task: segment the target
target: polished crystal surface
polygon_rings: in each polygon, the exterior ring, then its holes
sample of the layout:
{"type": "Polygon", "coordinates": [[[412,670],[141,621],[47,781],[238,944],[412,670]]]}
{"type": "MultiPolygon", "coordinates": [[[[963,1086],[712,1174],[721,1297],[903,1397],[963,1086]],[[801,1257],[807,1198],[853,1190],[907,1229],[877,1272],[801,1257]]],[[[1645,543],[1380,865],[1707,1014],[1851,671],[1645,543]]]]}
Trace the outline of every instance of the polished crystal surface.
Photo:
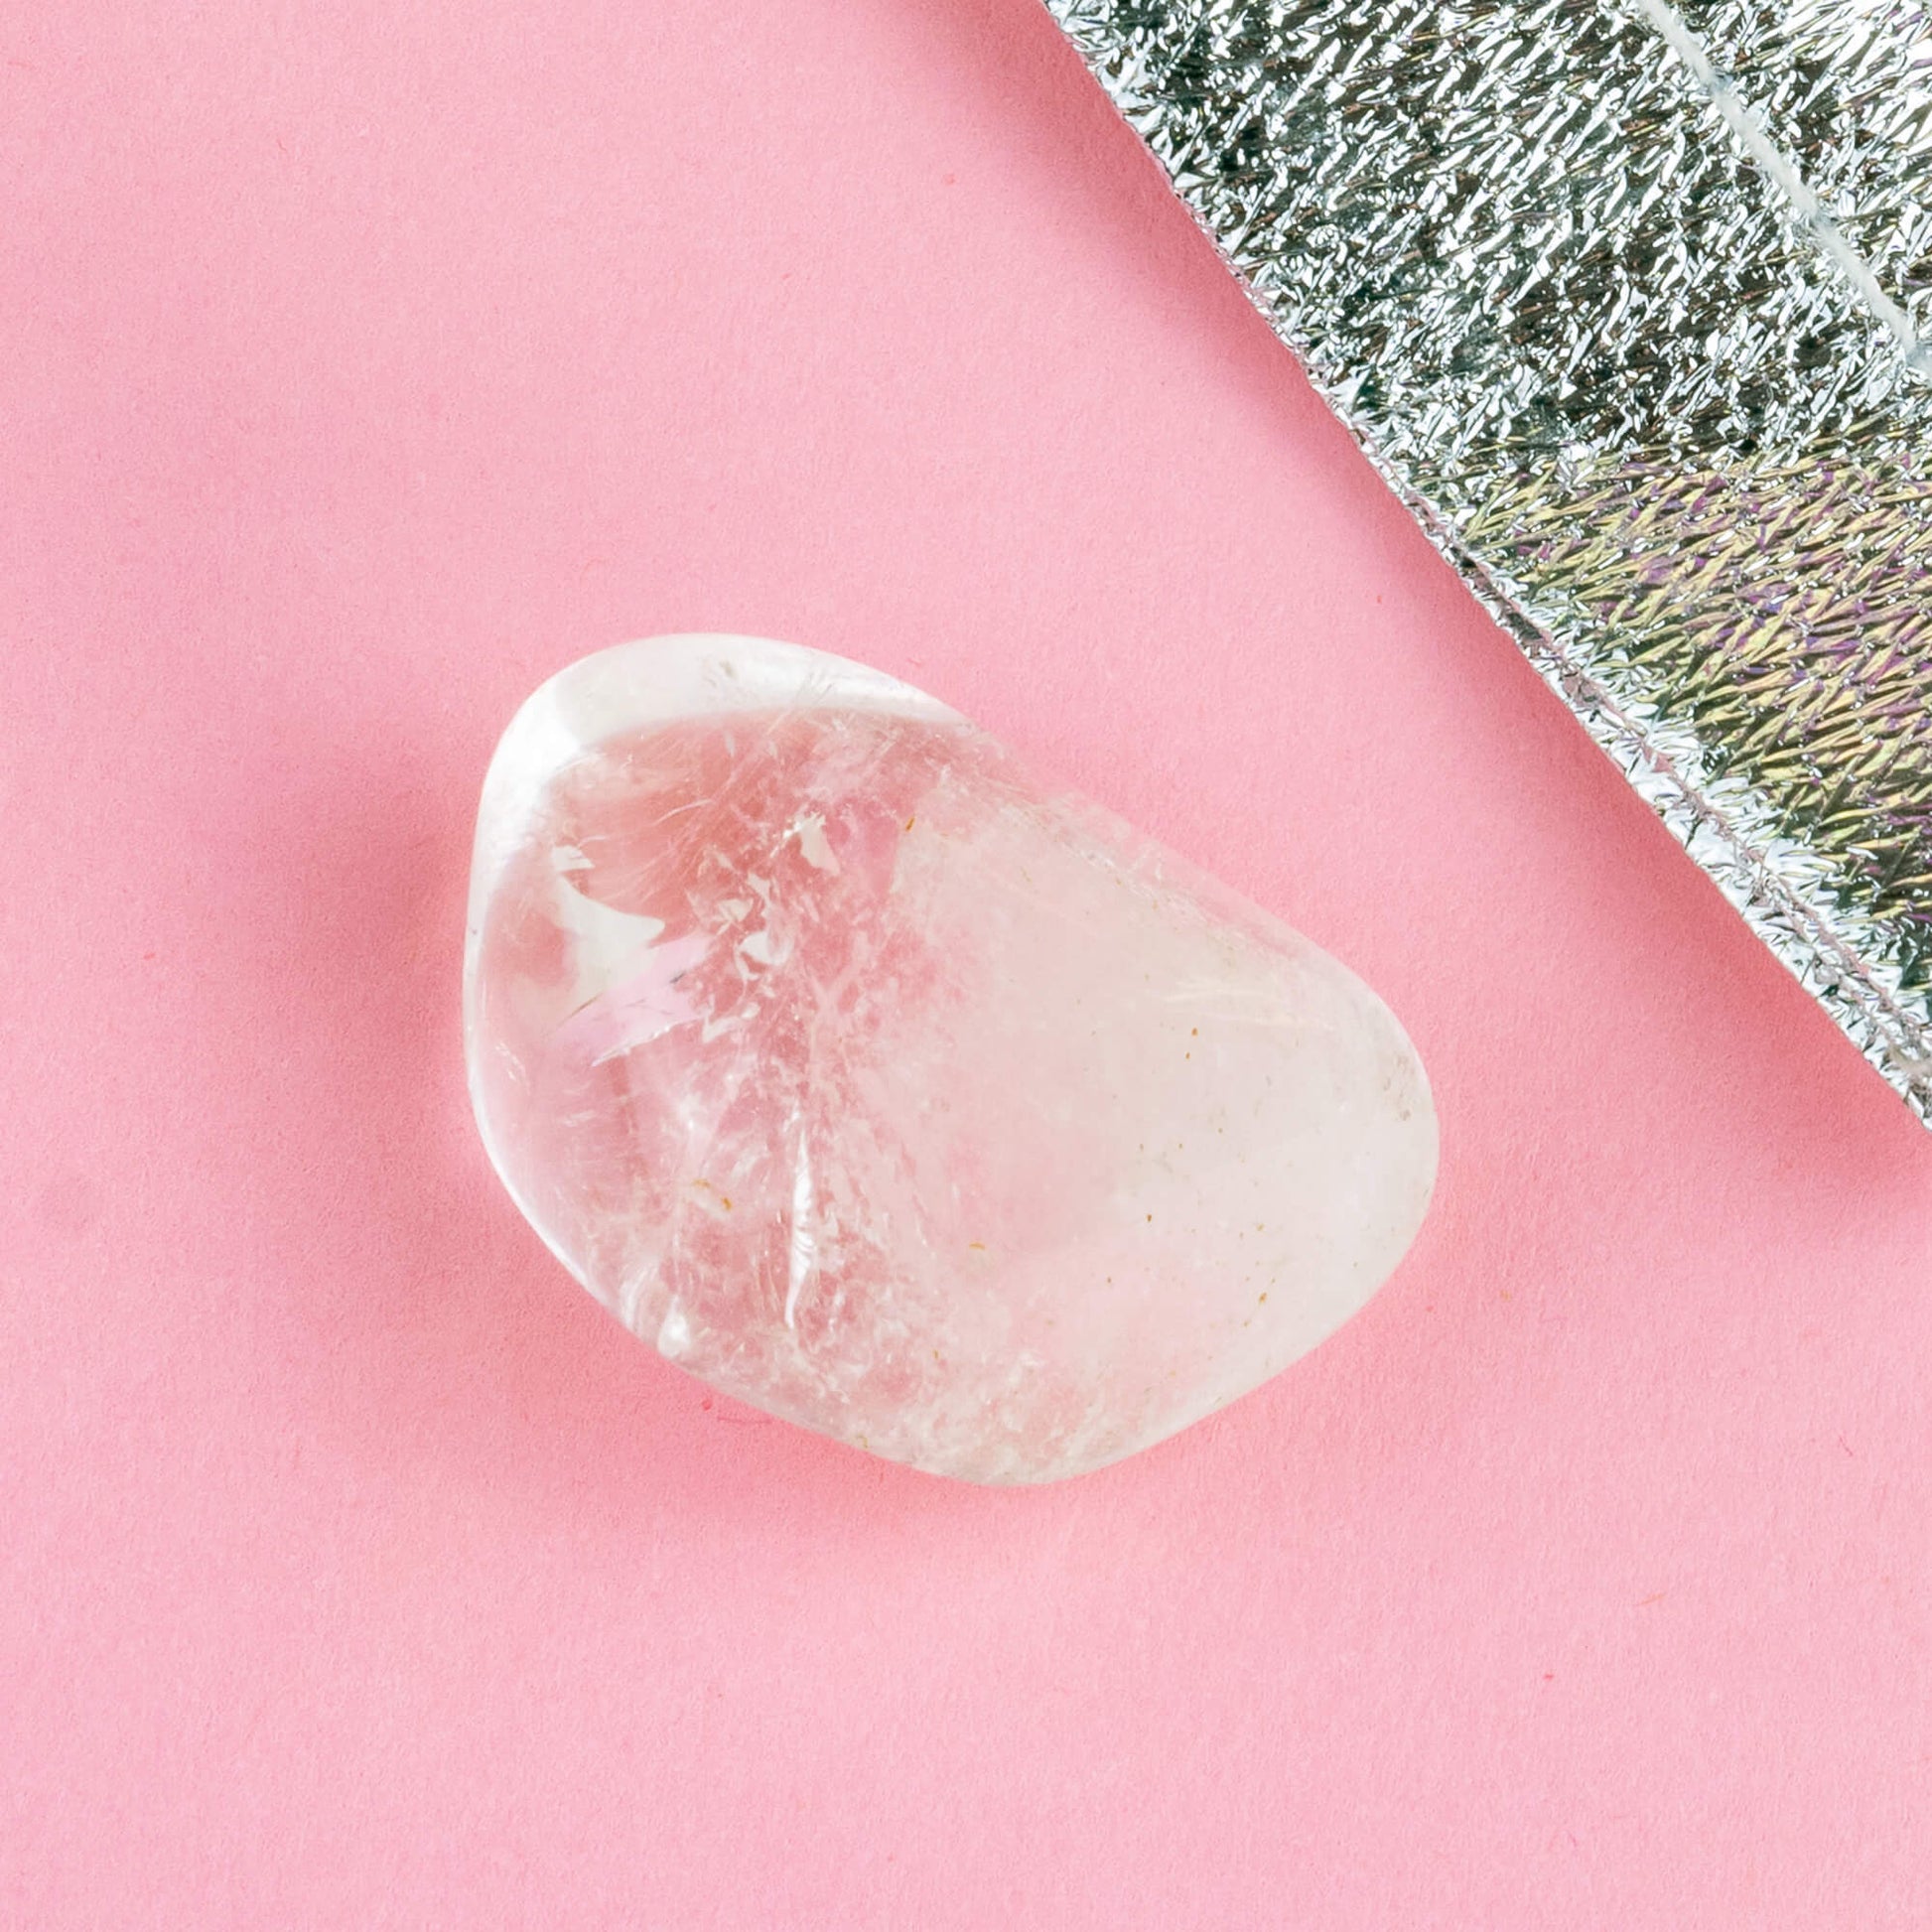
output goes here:
{"type": "Polygon", "coordinates": [[[514,1198],[557,1255],[623,1323],[682,1368],[758,1407],[886,1456],[982,1482],[1041,1481],[1093,1468],[1162,1439],[1268,1379],[1359,1309],[1401,1257],[1423,1216],[1436,1169],[1436,1121],[1418,1057],[1390,1013],[1362,983],[1305,939],[1082,797],[1040,782],[1003,746],[924,694],[861,665],[764,639],[687,635],[628,644],[582,661],[540,688],[509,727],[487,774],[478,832],[465,980],[471,1087],[486,1147],[514,1198]]]}

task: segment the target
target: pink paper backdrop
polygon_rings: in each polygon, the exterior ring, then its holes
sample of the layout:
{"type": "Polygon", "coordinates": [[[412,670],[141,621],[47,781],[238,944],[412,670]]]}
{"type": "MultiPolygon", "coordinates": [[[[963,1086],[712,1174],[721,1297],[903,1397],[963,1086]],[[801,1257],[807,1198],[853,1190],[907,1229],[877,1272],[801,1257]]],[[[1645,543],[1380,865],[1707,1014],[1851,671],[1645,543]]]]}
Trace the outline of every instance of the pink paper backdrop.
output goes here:
{"type": "Polygon", "coordinates": [[[1277,347],[1032,0],[717,0],[42,6],[0,8],[0,1922],[25,1927],[1919,1927],[1931,1922],[1932,1144],[1682,857],[1425,545],[1277,347]],[[1386,992],[1430,1060],[1446,1132],[1440,1203],[1412,1261],[1362,1318],[1272,1388],[1144,1459],[1051,1491],[981,1493],[880,1465],[712,1398],[624,1336],[548,1260],[484,1169],[462,1094],[456,992],[470,814],[492,739],[531,685],[589,647],[669,628],[747,628],[862,656],[922,682],[1306,927],[1386,992]]]}

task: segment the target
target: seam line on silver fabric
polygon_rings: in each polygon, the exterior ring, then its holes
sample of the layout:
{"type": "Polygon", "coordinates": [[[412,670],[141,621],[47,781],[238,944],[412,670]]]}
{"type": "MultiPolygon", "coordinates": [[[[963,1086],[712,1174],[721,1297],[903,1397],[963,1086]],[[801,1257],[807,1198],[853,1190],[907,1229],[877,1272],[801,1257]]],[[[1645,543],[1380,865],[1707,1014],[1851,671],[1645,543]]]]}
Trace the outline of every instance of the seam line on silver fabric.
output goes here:
{"type": "Polygon", "coordinates": [[[1773,138],[1766,125],[1729,76],[1720,69],[1687,22],[1667,0],[1634,0],[1635,6],[1661,36],[1741,146],[1787,203],[1796,223],[1848,282],[1867,311],[1894,338],[1906,367],[1917,376],[1932,377],[1932,340],[1920,340],[1910,316],[1883,288],[1873,270],[1823,206],[1794,161],[1773,138]]]}

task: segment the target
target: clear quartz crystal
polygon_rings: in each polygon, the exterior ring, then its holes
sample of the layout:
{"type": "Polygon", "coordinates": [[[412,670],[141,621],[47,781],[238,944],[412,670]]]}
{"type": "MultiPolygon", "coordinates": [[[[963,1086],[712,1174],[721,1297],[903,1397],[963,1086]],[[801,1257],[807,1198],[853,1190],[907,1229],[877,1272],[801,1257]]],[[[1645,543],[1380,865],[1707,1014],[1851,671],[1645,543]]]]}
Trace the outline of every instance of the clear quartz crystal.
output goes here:
{"type": "Polygon", "coordinates": [[[638,1336],[715,1388],[824,1434],[929,1470],[991,1482],[1042,1481],[1090,1469],[1153,1444],[1258,1385],[1329,1333],[1372,1295],[1413,1239],[1434,1182],[1438,1130],[1421,1064],[1393,1016],[1363,984],[1307,940],[1084,798],[1038,781],[998,742],[917,690],[850,661],[767,640],[686,635],[623,645],[571,666],[530,698],[498,747],[483,791],[473,876],[465,993],[470,1081],[484,1142],[513,1198],[565,1265],[638,1336]]]}

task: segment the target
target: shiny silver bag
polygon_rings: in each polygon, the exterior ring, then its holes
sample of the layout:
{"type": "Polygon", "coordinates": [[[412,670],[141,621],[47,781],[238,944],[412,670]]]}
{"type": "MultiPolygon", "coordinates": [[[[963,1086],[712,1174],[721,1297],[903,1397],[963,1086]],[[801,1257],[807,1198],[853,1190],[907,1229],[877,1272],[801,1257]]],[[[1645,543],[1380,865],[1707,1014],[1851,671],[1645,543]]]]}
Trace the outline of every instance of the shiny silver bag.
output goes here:
{"type": "Polygon", "coordinates": [[[1633,0],[1046,0],[1305,366],[1438,544],[1721,888],[1922,1117],[1932,1118],[1932,13],[1918,0],[1733,0],[1702,5],[1633,0]]]}

